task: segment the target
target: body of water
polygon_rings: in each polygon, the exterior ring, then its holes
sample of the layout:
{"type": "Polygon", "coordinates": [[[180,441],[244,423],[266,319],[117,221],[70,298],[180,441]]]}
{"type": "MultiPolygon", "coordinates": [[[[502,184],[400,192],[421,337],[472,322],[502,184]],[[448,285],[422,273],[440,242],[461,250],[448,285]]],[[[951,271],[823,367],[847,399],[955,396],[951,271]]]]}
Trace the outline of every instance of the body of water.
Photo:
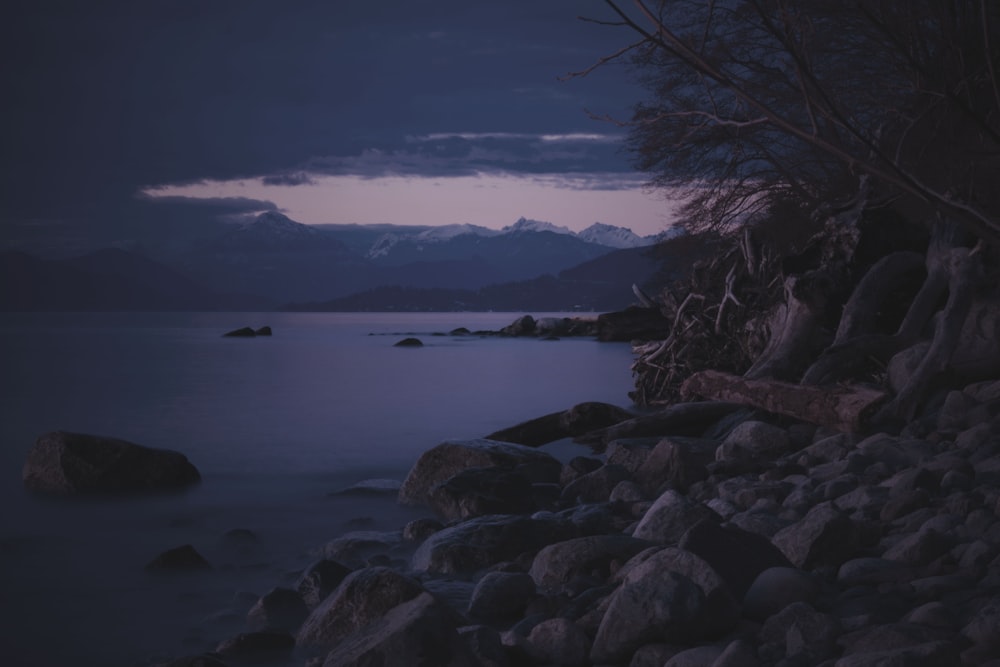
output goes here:
{"type": "MultiPolygon", "coordinates": [[[[598,343],[589,339],[539,340],[436,335],[458,327],[494,331],[512,322],[520,313],[349,314],[345,313],[45,313],[0,315],[0,595],[4,632],[0,634],[0,653],[12,664],[52,667],[72,664],[130,666],[211,649],[218,640],[242,630],[248,600],[278,585],[290,586],[324,542],[352,530],[393,530],[428,511],[397,506],[394,497],[344,497],[330,494],[370,477],[401,480],[420,453],[446,439],[476,437],[584,401],[603,401],[629,408],[631,350],[627,345],[598,343]],[[19,473],[33,439],[52,429],[93,433],[184,452],[203,474],[202,484],[182,494],[132,499],[57,499],[24,492],[19,473]],[[157,553],[182,544],[193,544],[215,567],[205,574],[153,576],[142,569],[157,553]],[[228,329],[271,325],[273,337],[222,338],[228,329]],[[235,528],[252,531],[257,541],[233,544],[224,535],[235,528]],[[424,348],[396,348],[392,344],[411,334],[422,339],[424,348]]],[[[549,448],[562,458],[588,450],[563,441],[549,448]]]]}

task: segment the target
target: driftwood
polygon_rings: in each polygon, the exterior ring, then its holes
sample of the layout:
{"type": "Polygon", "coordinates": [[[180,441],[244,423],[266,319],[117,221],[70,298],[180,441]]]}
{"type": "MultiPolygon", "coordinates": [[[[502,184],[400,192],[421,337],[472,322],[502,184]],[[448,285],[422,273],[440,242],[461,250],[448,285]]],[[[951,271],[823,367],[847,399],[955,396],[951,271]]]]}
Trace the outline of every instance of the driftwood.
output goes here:
{"type": "Polygon", "coordinates": [[[612,441],[617,439],[652,436],[667,434],[678,436],[700,436],[719,420],[742,408],[740,404],[710,401],[696,401],[675,404],[655,413],[637,417],[576,437],[576,441],[601,450],[612,441]]]}
{"type": "Polygon", "coordinates": [[[682,392],[687,395],[751,406],[842,431],[855,432],[862,431],[872,415],[888,397],[887,392],[859,386],[812,387],[773,380],[750,379],[718,371],[706,370],[692,375],[683,385],[682,392]]]}

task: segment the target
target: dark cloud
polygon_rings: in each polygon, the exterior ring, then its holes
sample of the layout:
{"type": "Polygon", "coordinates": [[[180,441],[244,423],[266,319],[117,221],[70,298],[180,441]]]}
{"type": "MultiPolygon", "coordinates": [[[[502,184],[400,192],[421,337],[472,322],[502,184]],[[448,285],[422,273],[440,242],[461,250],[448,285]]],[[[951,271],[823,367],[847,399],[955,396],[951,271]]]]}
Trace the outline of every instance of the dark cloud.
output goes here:
{"type": "Polygon", "coordinates": [[[625,160],[611,144],[536,141],[538,135],[604,132],[609,128],[589,118],[585,110],[624,116],[639,93],[616,68],[561,83],[562,74],[585,68],[629,38],[617,30],[577,21],[577,14],[607,15],[601,0],[518,0],[494,4],[459,0],[363,2],[232,0],[97,0],[15,0],[7,6],[0,31],[0,85],[3,89],[0,197],[0,221],[39,218],[87,220],[96,225],[124,224],[150,207],[133,197],[141,188],[158,184],[263,176],[273,183],[305,183],[307,168],[377,175],[379,169],[409,173],[462,173],[485,168],[528,172],[626,169],[625,160]],[[412,137],[442,136],[414,143],[412,137]]]}

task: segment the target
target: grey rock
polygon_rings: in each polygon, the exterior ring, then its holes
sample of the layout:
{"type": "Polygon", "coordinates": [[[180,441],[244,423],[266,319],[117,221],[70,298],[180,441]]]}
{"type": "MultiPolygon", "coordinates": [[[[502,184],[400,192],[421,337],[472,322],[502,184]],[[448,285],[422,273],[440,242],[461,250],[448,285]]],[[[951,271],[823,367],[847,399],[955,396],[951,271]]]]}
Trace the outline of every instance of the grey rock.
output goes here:
{"type": "Polygon", "coordinates": [[[902,581],[912,578],[913,571],[899,562],[875,557],[861,557],[844,562],[838,570],[837,581],[840,585],[847,587],[854,586],[866,586],[902,581]]]}
{"type": "Polygon", "coordinates": [[[536,595],[536,587],[534,579],[526,573],[506,572],[490,572],[483,576],[475,586],[469,603],[468,612],[470,616],[482,619],[506,619],[516,617],[523,613],[529,602],[536,595]]]}
{"type": "Polygon", "coordinates": [[[718,516],[705,505],[695,502],[673,490],[668,490],[662,494],[646,512],[631,535],[639,539],[666,544],[675,544],[691,526],[705,519],[719,520],[718,516]]]}
{"type": "Polygon", "coordinates": [[[995,597],[981,606],[970,620],[961,630],[961,634],[975,644],[994,652],[1000,655],[1000,597],[995,597]]]}
{"type": "Polygon", "coordinates": [[[185,456],[177,451],[151,448],[115,438],[61,431],[54,431],[40,436],[31,447],[22,471],[23,484],[30,490],[56,494],[119,493],[152,492],[181,489],[200,482],[200,474],[185,456]]]}
{"type": "Polygon", "coordinates": [[[623,535],[596,535],[577,538],[548,545],[539,551],[532,563],[529,573],[540,590],[548,592],[558,592],[577,578],[595,576],[602,584],[611,574],[610,569],[614,561],[623,563],[642,550],[651,546],[650,542],[623,535]]]}
{"type": "Polygon", "coordinates": [[[640,502],[643,497],[641,489],[634,481],[628,480],[624,480],[615,485],[609,497],[609,501],[615,503],[633,503],[640,502]]]}
{"type": "Polygon", "coordinates": [[[936,667],[944,665],[957,665],[964,664],[957,646],[953,643],[948,641],[935,641],[887,650],[853,654],[840,658],[834,663],[834,667],[882,667],[891,665],[893,667],[936,667]]]}
{"type": "Polygon", "coordinates": [[[353,572],[344,579],[335,591],[310,613],[298,632],[297,643],[304,646],[333,647],[352,634],[375,622],[396,606],[426,593],[419,583],[386,567],[372,567],[353,572]]]}
{"type": "Polygon", "coordinates": [[[760,662],[756,655],[754,648],[751,643],[743,639],[735,639],[727,645],[722,652],[711,665],[711,667],[760,667],[760,662]]]}
{"type": "Polygon", "coordinates": [[[818,611],[806,602],[797,602],[785,607],[781,611],[767,619],[761,628],[758,636],[761,643],[760,656],[766,663],[768,658],[783,658],[796,659],[799,664],[817,665],[834,655],[836,651],[836,641],[841,632],[839,624],[833,616],[818,611]]]}
{"type": "Polygon", "coordinates": [[[450,573],[470,573],[504,561],[512,560],[525,553],[533,554],[546,545],[576,536],[576,530],[570,522],[556,518],[535,518],[517,515],[491,515],[472,519],[444,529],[432,535],[419,546],[410,561],[413,571],[445,574],[450,573]]]}
{"type": "Polygon", "coordinates": [[[478,667],[509,667],[510,659],[502,643],[500,634],[497,630],[485,625],[475,625],[457,628],[459,635],[472,654],[478,662],[474,664],[478,667]]]}
{"type": "Polygon", "coordinates": [[[418,348],[424,346],[423,342],[419,339],[414,337],[409,337],[400,340],[393,344],[394,347],[418,348]]]}
{"type": "Polygon", "coordinates": [[[647,438],[635,438],[633,439],[621,439],[610,442],[606,449],[606,460],[608,464],[620,465],[634,475],[648,458],[658,440],[647,438]]]}
{"type": "Polygon", "coordinates": [[[712,667],[715,663],[722,655],[724,648],[713,644],[684,649],[677,653],[668,660],[663,667],[712,667]]]}
{"type": "Polygon", "coordinates": [[[429,518],[419,518],[409,522],[404,526],[402,535],[405,542],[421,542],[431,535],[444,528],[444,524],[437,519],[429,518]]]}
{"type": "Polygon", "coordinates": [[[442,667],[467,667],[476,663],[474,656],[457,631],[459,620],[451,610],[428,593],[424,592],[391,608],[370,623],[347,635],[333,647],[323,662],[323,667],[370,667],[374,665],[436,665],[442,667]]]}
{"type": "Polygon", "coordinates": [[[506,468],[491,467],[487,468],[469,468],[432,487],[427,495],[427,503],[430,508],[450,522],[488,514],[506,514],[529,513],[537,509],[534,501],[531,483],[527,478],[513,470],[506,468]]]}
{"type": "Polygon", "coordinates": [[[583,630],[569,619],[557,617],[540,622],[533,628],[527,638],[528,651],[538,663],[571,666],[581,666],[589,664],[589,657],[591,649],[591,640],[583,630]]]}
{"type": "Polygon", "coordinates": [[[859,540],[858,529],[854,522],[828,502],[817,505],[799,521],[783,529],[776,534],[772,541],[795,566],[808,569],[818,564],[839,565],[855,554],[859,540]]]}
{"type": "Polygon", "coordinates": [[[394,548],[402,543],[402,533],[398,531],[352,531],[327,542],[322,548],[322,556],[327,559],[335,560],[353,569],[366,567],[373,558],[384,558],[394,548]]]}
{"type": "Polygon", "coordinates": [[[669,571],[650,572],[640,580],[626,581],[613,596],[595,637],[590,657],[594,663],[619,662],[629,659],[633,652],[642,645],[651,642],[690,642],[702,636],[701,623],[705,615],[705,596],[701,589],[688,578],[669,571]]]}
{"type": "Polygon", "coordinates": [[[612,464],[607,464],[591,472],[581,476],[565,486],[561,495],[561,500],[563,504],[604,502],[608,500],[613,489],[619,482],[631,480],[631,475],[624,467],[612,464]]]}
{"type": "Polygon", "coordinates": [[[319,605],[343,580],[352,570],[336,560],[323,559],[312,564],[305,570],[296,583],[296,589],[303,601],[310,610],[319,605]]]}
{"type": "Polygon", "coordinates": [[[719,443],[715,440],[680,437],[667,437],[659,441],[636,472],[636,480],[646,494],[654,494],[666,484],[678,490],[685,491],[693,484],[706,478],[708,465],[715,460],[715,452],[719,443]]]}
{"type": "Polygon", "coordinates": [[[734,428],[724,439],[717,449],[715,455],[717,461],[740,460],[744,459],[761,460],[771,460],[790,452],[791,441],[786,430],[765,422],[750,420],[743,422],[734,428]]]}
{"type": "Polygon", "coordinates": [[[928,563],[947,552],[953,545],[953,541],[941,532],[931,529],[925,529],[907,536],[885,551],[882,557],[887,560],[894,561],[909,565],[923,565],[928,563]]]}
{"type": "Polygon", "coordinates": [[[562,465],[549,454],[525,446],[504,442],[483,439],[446,441],[423,453],[409,472],[399,492],[399,502],[406,505],[427,503],[428,495],[432,488],[468,468],[480,468],[499,467],[511,469],[531,463],[542,471],[548,471],[548,480],[535,479],[531,481],[557,481],[562,465]]]}

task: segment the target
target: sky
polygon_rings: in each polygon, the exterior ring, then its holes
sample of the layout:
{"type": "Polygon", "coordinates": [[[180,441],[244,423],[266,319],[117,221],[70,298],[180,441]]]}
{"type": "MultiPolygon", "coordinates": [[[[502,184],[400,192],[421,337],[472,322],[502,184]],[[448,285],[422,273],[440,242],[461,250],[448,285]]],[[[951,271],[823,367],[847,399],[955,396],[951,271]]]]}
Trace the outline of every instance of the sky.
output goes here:
{"type": "Polygon", "coordinates": [[[3,87],[0,198],[0,240],[8,246],[45,239],[68,246],[194,235],[220,222],[275,209],[302,223],[478,224],[499,229],[523,216],[579,230],[599,220],[647,235],[665,230],[674,219],[661,194],[648,192],[623,147],[625,128],[602,117],[623,121],[643,95],[623,65],[607,65],[583,77],[568,77],[634,40],[627,29],[579,20],[580,15],[603,20],[615,18],[602,0],[388,0],[384,1],[276,0],[13,0],[0,27],[0,83],[3,87]]]}

